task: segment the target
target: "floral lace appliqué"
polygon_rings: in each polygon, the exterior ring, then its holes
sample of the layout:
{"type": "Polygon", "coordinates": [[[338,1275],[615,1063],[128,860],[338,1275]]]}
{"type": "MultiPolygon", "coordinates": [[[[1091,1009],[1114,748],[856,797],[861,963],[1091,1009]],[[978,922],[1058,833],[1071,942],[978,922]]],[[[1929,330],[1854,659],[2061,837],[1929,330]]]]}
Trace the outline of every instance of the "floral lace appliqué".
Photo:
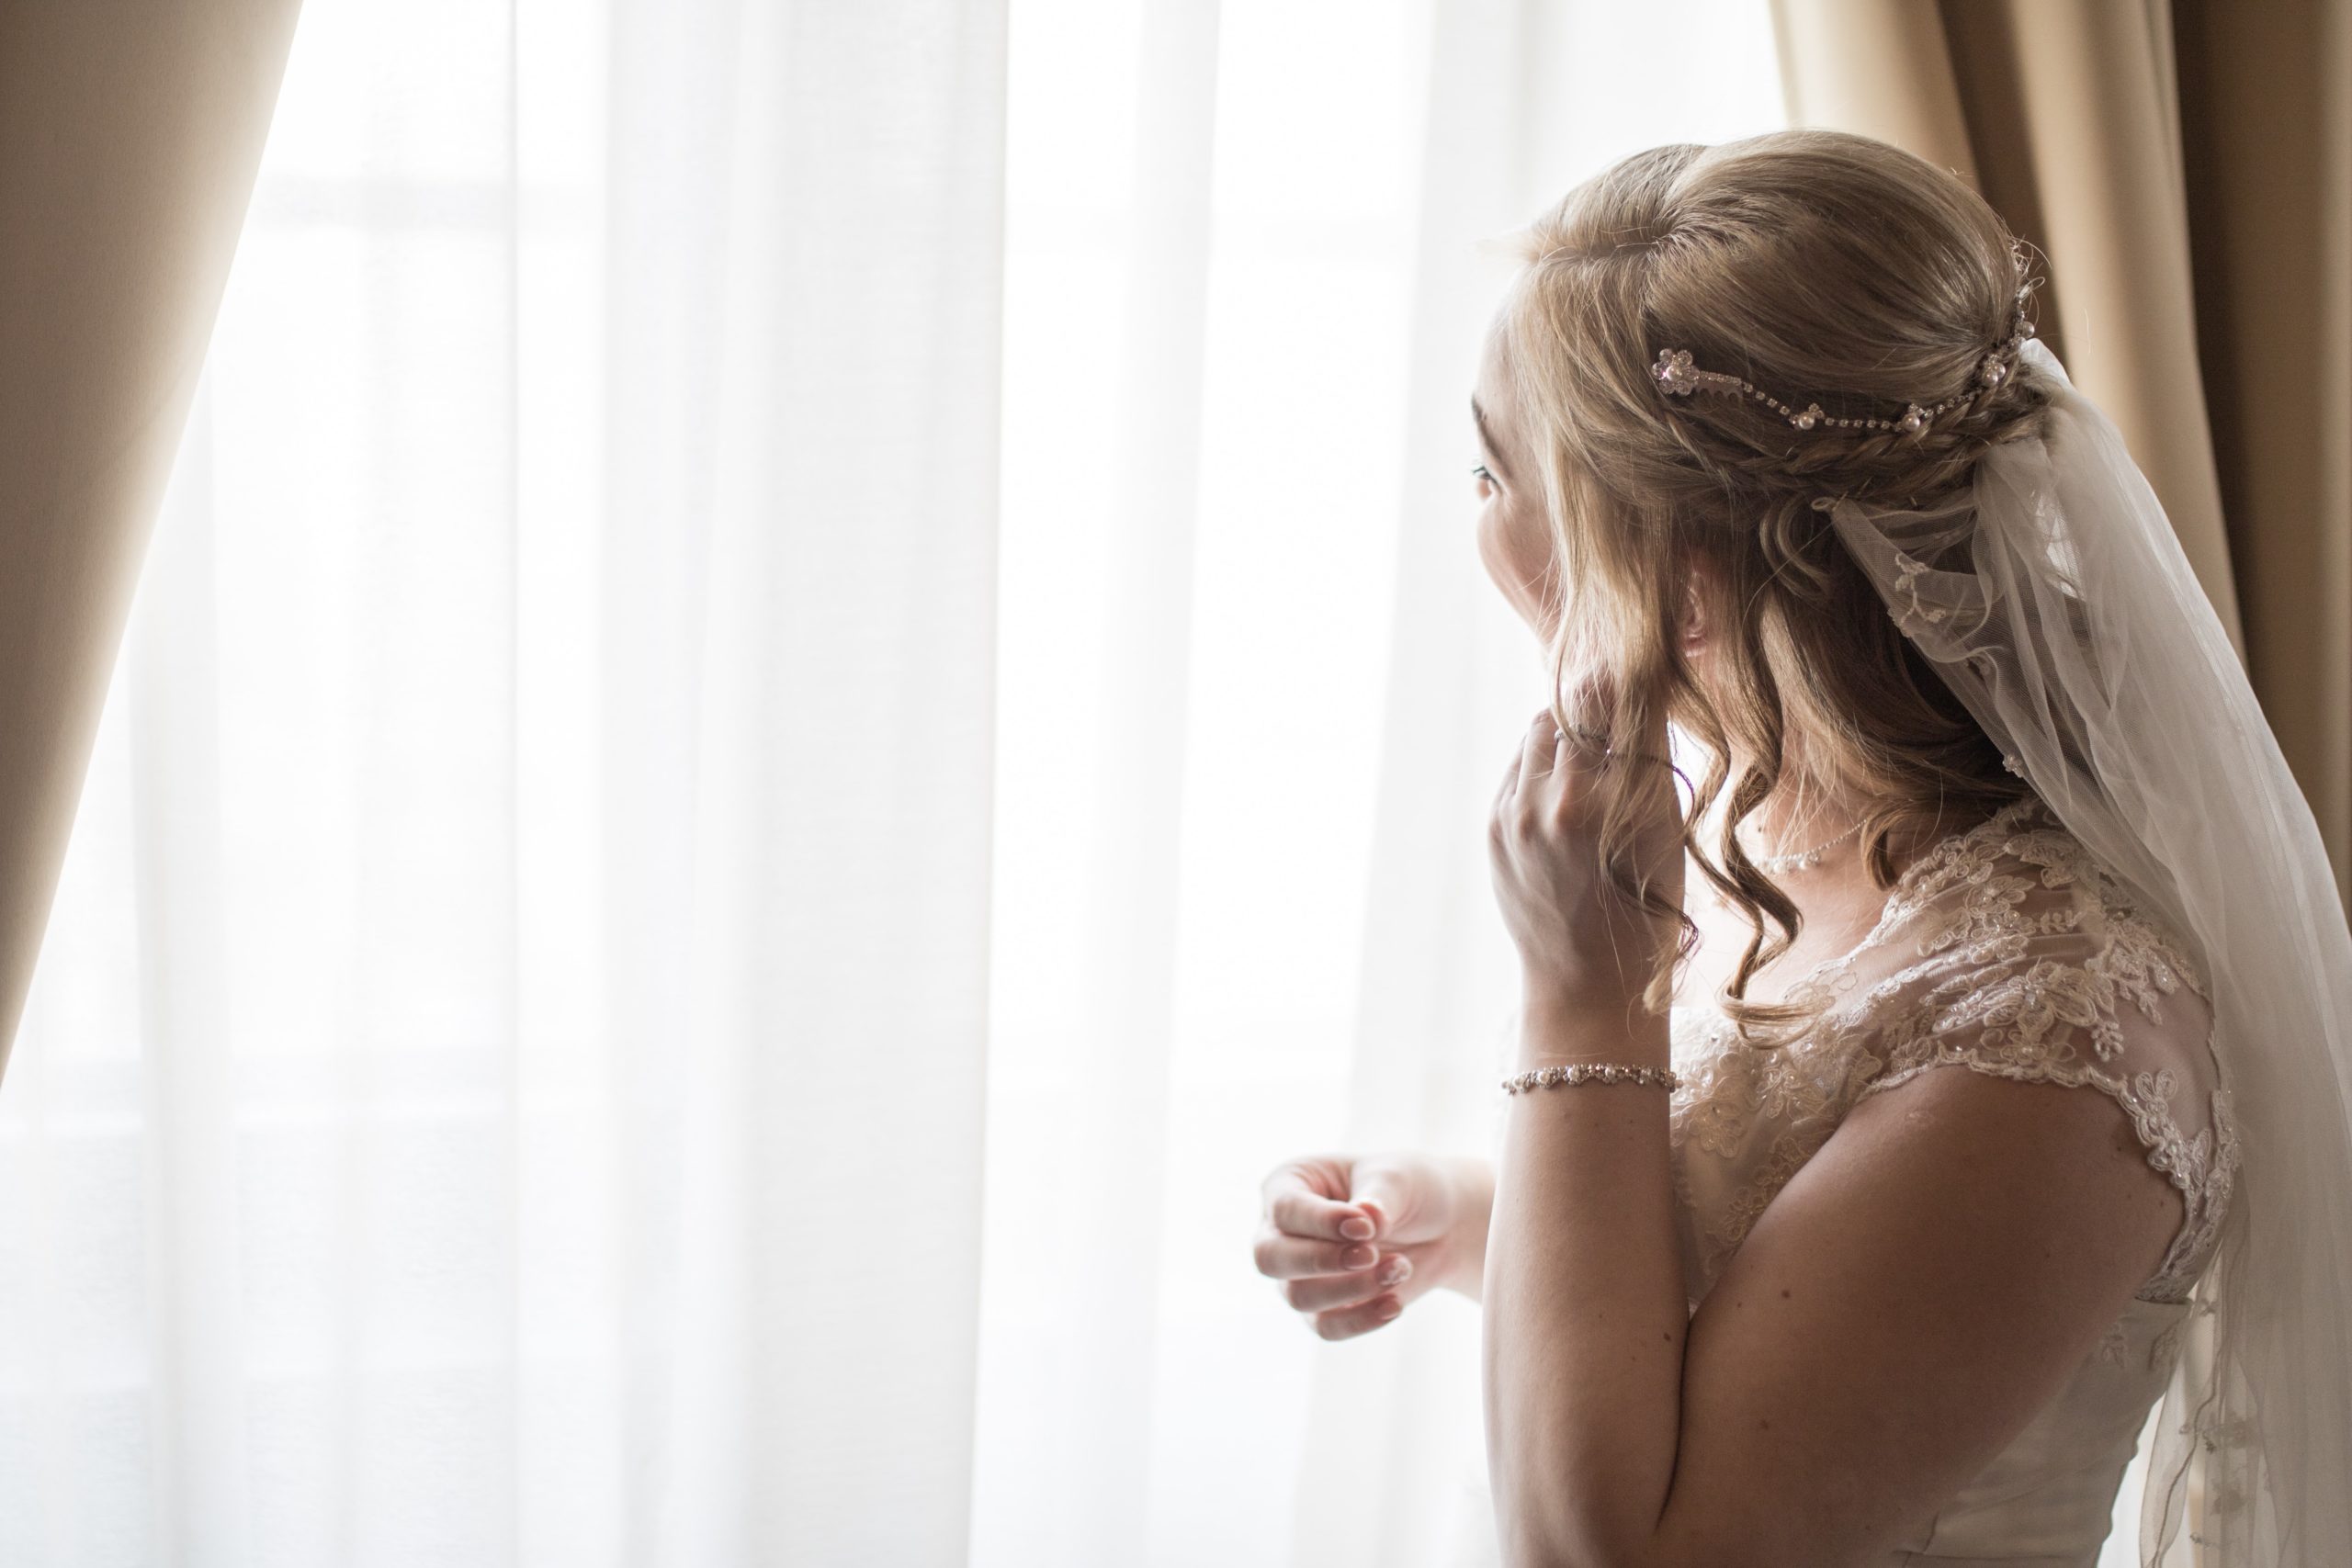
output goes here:
{"type": "Polygon", "coordinates": [[[2226,1089],[2211,1090],[2209,1124],[2192,1134],[2182,1127],[2181,1076],[2168,1061],[2148,1065],[2131,1049],[2130,1013],[2163,1025],[2184,986],[2201,999],[2206,988],[2187,953],[2032,796],[1930,848],[1899,879],[1872,933],[1851,953],[1803,976],[1787,994],[1822,1008],[1818,1024],[1803,1041],[1777,1050],[1750,1049],[1717,1009],[1696,1012],[1677,1053],[1683,1080],[1671,1107],[1678,1165],[1703,1156],[1738,1172],[1727,1193],[1695,1218],[1711,1271],[1739,1246],[1758,1216],[1861,1098],[1946,1064],[2018,1080],[2096,1087],[2125,1109],[2153,1166],[2183,1194],[2186,1216],[2157,1271],[2137,1294],[2144,1302],[2187,1301],[2227,1212],[2240,1156],[2226,1089]],[[1896,958],[1891,974],[1857,991],[1854,967],[1867,953],[1896,958]]]}

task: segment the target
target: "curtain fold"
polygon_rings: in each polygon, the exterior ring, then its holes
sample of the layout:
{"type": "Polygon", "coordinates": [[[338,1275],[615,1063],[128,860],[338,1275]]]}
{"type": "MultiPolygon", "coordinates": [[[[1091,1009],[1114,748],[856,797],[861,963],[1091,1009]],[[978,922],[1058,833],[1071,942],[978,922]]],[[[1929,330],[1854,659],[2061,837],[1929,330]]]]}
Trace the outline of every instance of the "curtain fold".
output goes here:
{"type": "MultiPolygon", "coordinates": [[[[647,632],[684,634],[662,662],[689,680],[649,694],[688,726],[692,780],[653,814],[691,824],[684,896],[625,916],[603,973],[646,1010],[649,1034],[611,1040],[612,1065],[648,1054],[679,1079],[675,1118],[645,1124],[653,1152],[679,1162],[675,1232],[640,1267],[677,1270],[675,1315],[631,1349],[675,1364],[630,1457],[660,1480],[654,1562],[954,1562],[967,1541],[972,1469],[992,831],[1005,18],[1001,6],[713,6],[701,17],[666,0],[647,19],[708,38],[657,114],[673,124],[720,83],[724,162],[708,176],[691,143],[647,169],[655,212],[612,233],[616,250],[680,252],[671,218],[681,184],[711,178],[717,248],[707,298],[684,304],[699,378],[660,412],[628,393],[606,404],[605,451],[629,455],[639,418],[680,420],[679,446],[637,455],[652,492],[689,498],[686,534],[701,533],[699,611],[656,618],[647,632]],[[643,972],[648,914],[670,925],[675,967],[643,972]]],[[[641,582],[605,577],[606,626],[635,620],[641,582]]],[[[608,843],[637,842],[641,818],[608,814],[608,843]]],[[[616,728],[610,738],[643,757],[645,734],[616,728]]],[[[608,781],[638,765],[607,749],[608,781]]],[[[607,522],[644,538],[646,514],[607,522]]]]}
{"type": "Polygon", "coordinates": [[[2233,6],[2211,0],[2176,0],[2175,25],[2199,348],[2245,626],[2249,672],[2269,720],[2325,834],[2347,904],[2352,904],[2352,3],[2330,0],[2287,6],[2233,6]]]}
{"type": "Polygon", "coordinates": [[[155,513],[189,407],[257,170],[300,0],[254,0],[166,8],[81,0],[24,0],[0,12],[0,1076],[5,1073],[67,844],[98,717],[155,513]]]}

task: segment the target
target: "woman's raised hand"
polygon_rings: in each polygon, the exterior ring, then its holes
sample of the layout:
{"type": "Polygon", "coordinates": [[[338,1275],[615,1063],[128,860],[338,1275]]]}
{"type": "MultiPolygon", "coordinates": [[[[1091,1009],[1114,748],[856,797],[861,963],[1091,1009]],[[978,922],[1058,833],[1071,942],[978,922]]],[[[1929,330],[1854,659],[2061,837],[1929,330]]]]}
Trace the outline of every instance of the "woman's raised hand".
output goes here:
{"type": "Polygon", "coordinates": [[[1336,1340],[1360,1335],[1393,1321],[1409,1303],[1441,1284],[1450,1284],[1467,1257],[1484,1260],[1483,1235],[1474,1250],[1461,1232],[1467,1207],[1451,1165],[1443,1156],[1405,1151],[1357,1156],[1332,1154],[1283,1161],[1263,1181],[1264,1214],[1254,1249],[1259,1272],[1280,1282],[1283,1298],[1321,1338],[1336,1340]]]}
{"type": "Polygon", "coordinates": [[[1679,908],[1683,890],[1682,825],[1663,717],[1653,722],[1630,757],[1607,754],[1605,728],[1612,698],[1606,681],[1595,676],[1577,681],[1572,711],[1589,716],[1594,728],[1559,728],[1547,704],[1512,750],[1490,813],[1489,848],[1495,889],[1503,920],[1521,953],[1526,1002],[1572,1012],[1619,1014],[1646,986],[1660,937],[1657,917],[1621,898],[1606,881],[1598,853],[1602,813],[1601,773],[1610,767],[1630,767],[1631,801],[1639,814],[1635,840],[1654,891],[1679,908]]]}

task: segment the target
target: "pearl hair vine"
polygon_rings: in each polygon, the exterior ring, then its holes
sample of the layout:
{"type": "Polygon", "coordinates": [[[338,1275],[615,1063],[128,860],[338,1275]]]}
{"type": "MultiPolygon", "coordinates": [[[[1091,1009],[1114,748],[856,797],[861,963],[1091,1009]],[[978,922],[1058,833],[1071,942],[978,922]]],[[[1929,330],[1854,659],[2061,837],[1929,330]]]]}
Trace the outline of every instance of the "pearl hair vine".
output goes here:
{"type": "MultiPolygon", "coordinates": [[[[1939,413],[1996,390],[2008,380],[2024,341],[2035,334],[2035,326],[2026,317],[2027,303],[2036,279],[2018,283],[2012,332],[1980,358],[1970,390],[1932,404],[1907,401],[1904,414],[1894,419],[1829,417],[1816,400],[1799,410],[1738,377],[1696,367],[1689,349],[1662,348],[1650,370],[1665,395],[1686,397],[1698,390],[1715,390],[1748,396],[1770,407],[1796,429],[1845,428],[1888,430],[1917,435],[1939,413]]],[[[2021,280],[2025,264],[2020,254],[2017,262],[2021,280]]]]}

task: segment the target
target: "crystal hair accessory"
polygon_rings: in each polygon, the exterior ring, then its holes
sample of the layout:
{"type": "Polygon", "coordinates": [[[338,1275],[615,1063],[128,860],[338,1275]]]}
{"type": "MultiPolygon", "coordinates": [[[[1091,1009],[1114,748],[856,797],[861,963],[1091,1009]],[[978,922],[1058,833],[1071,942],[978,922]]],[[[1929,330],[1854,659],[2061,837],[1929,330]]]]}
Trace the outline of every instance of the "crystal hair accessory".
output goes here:
{"type": "Polygon", "coordinates": [[[1880,429],[1917,434],[1943,412],[1991,393],[2009,380],[2023,344],[2036,333],[2025,312],[2035,280],[2021,280],[2016,292],[2012,332],[1980,358],[1969,390],[1930,404],[1907,401],[1904,414],[1894,419],[1830,417],[1816,400],[1799,410],[1739,377],[1698,368],[1689,349],[1662,348],[1650,370],[1665,395],[1686,397],[1698,390],[1724,391],[1749,397],[1770,407],[1796,429],[1836,428],[1880,429]]]}

